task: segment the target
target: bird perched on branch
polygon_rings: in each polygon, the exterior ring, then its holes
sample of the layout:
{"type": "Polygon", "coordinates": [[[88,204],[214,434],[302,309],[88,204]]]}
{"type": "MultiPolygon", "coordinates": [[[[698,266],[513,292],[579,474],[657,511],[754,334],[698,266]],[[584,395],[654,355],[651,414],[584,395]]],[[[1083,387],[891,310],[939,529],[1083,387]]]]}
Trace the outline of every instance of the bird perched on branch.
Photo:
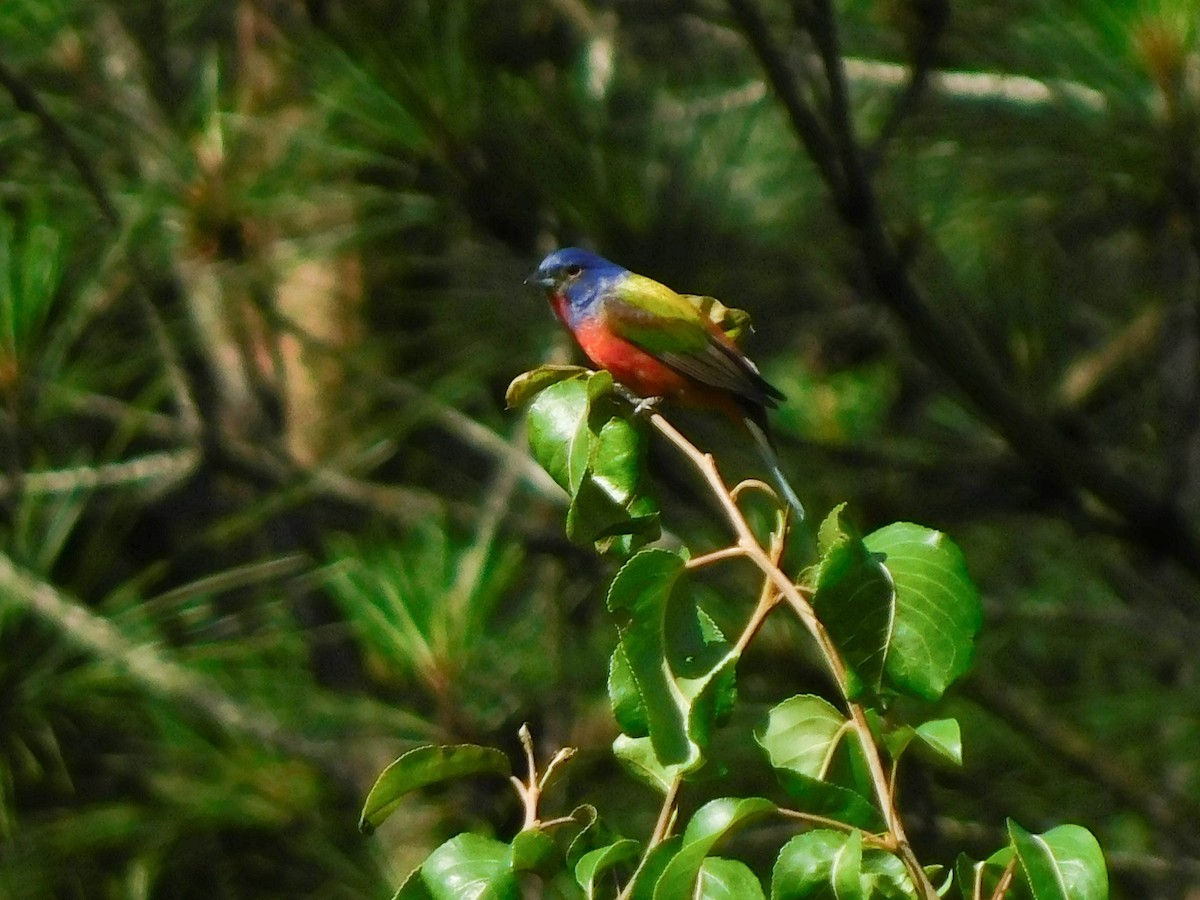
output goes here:
{"type": "Polygon", "coordinates": [[[804,508],[782,472],[769,435],[766,410],[776,407],[784,395],[765,380],[756,366],[738,346],[737,340],[750,321],[745,312],[726,307],[713,298],[683,295],[647,277],[639,275],[586,250],[566,247],[548,255],[526,282],[544,288],[553,309],[594,365],[611,373],[615,381],[646,402],[661,398],[685,405],[720,410],[748,429],[785,497],[801,520],[804,508]]]}

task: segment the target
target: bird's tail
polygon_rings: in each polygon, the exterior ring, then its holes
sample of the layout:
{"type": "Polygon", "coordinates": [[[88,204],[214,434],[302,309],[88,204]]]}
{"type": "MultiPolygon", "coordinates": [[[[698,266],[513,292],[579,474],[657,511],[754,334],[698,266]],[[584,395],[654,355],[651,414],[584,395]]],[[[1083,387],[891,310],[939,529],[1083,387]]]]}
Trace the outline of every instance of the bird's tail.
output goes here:
{"type": "Polygon", "coordinates": [[[805,517],[804,507],[782,471],[775,449],[763,426],[749,416],[745,416],[744,421],[747,428],[753,437],[763,459],[770,471],[786,501],[794,510],[797,522],[803,521],[805,517]]]}

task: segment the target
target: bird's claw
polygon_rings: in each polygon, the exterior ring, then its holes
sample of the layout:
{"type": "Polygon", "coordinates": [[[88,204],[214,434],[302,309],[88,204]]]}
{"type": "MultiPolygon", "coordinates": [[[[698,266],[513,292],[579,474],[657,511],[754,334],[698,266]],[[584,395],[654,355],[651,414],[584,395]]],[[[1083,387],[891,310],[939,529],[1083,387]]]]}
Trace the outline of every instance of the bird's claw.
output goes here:
{"type": "Polygon", "coordinates": [[[618,383],[614,385],[615,391],[626,401],[632,405],[634,415],[643,415],[652,412],[664,398],[660,396],[642,397],[623,385],[618,383]]]}
{"type": "Polygon", "coordinates": [[[633,413],[638,416],[648,415],[654,412],[659,404],[663,401],[663,397],[659,396],[653,396],[651,397],[637,399],[634,405],[633,413]]]}

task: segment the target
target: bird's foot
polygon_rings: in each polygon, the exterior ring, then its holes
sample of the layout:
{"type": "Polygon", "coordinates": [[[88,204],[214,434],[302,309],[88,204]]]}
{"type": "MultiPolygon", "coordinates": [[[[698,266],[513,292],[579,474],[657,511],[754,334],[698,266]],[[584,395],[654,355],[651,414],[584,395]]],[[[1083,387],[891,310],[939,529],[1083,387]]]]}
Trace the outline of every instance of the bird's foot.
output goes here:
{"type": "Polygon", "coordinates": [[[658,396],[637,399],[634,405],[634,415],[640,416],[644,415],[648,415],[656,411],[657,407],[662,403],[664,397],[658,396]]]}
{"type": "Polygon", "coordinates": [[[663,400],[662,396],[642,397],[618,382],[614,387],[615,392],[633,406],[633,413],[638,416],[647,414],[653,411],[663,400]]]}

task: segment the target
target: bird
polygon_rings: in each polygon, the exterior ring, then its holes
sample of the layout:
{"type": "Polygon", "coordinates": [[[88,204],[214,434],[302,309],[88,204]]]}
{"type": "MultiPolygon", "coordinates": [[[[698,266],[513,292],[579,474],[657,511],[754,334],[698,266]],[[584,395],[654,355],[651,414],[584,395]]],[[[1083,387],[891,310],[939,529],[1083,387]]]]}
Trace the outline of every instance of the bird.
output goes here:
{"type": "Polygon", "coordinates": [[[718,410],[746,427],[784,497],[800,521],[804,519],[804,507],[782,471],[770,435],[766,410],[775,408],[786,397],[764,378],[755,364],[736,343],[749,321],[747,313],[724,306],[713,298],[682,294],[648,277],[633,272],[590,251],[569,246],[548,254],[525,282],[543,289],[557,318],[569,330],[588,359],[641,401],[637,405],[643,409],[661,399],[685,406],[718,410]]]}

